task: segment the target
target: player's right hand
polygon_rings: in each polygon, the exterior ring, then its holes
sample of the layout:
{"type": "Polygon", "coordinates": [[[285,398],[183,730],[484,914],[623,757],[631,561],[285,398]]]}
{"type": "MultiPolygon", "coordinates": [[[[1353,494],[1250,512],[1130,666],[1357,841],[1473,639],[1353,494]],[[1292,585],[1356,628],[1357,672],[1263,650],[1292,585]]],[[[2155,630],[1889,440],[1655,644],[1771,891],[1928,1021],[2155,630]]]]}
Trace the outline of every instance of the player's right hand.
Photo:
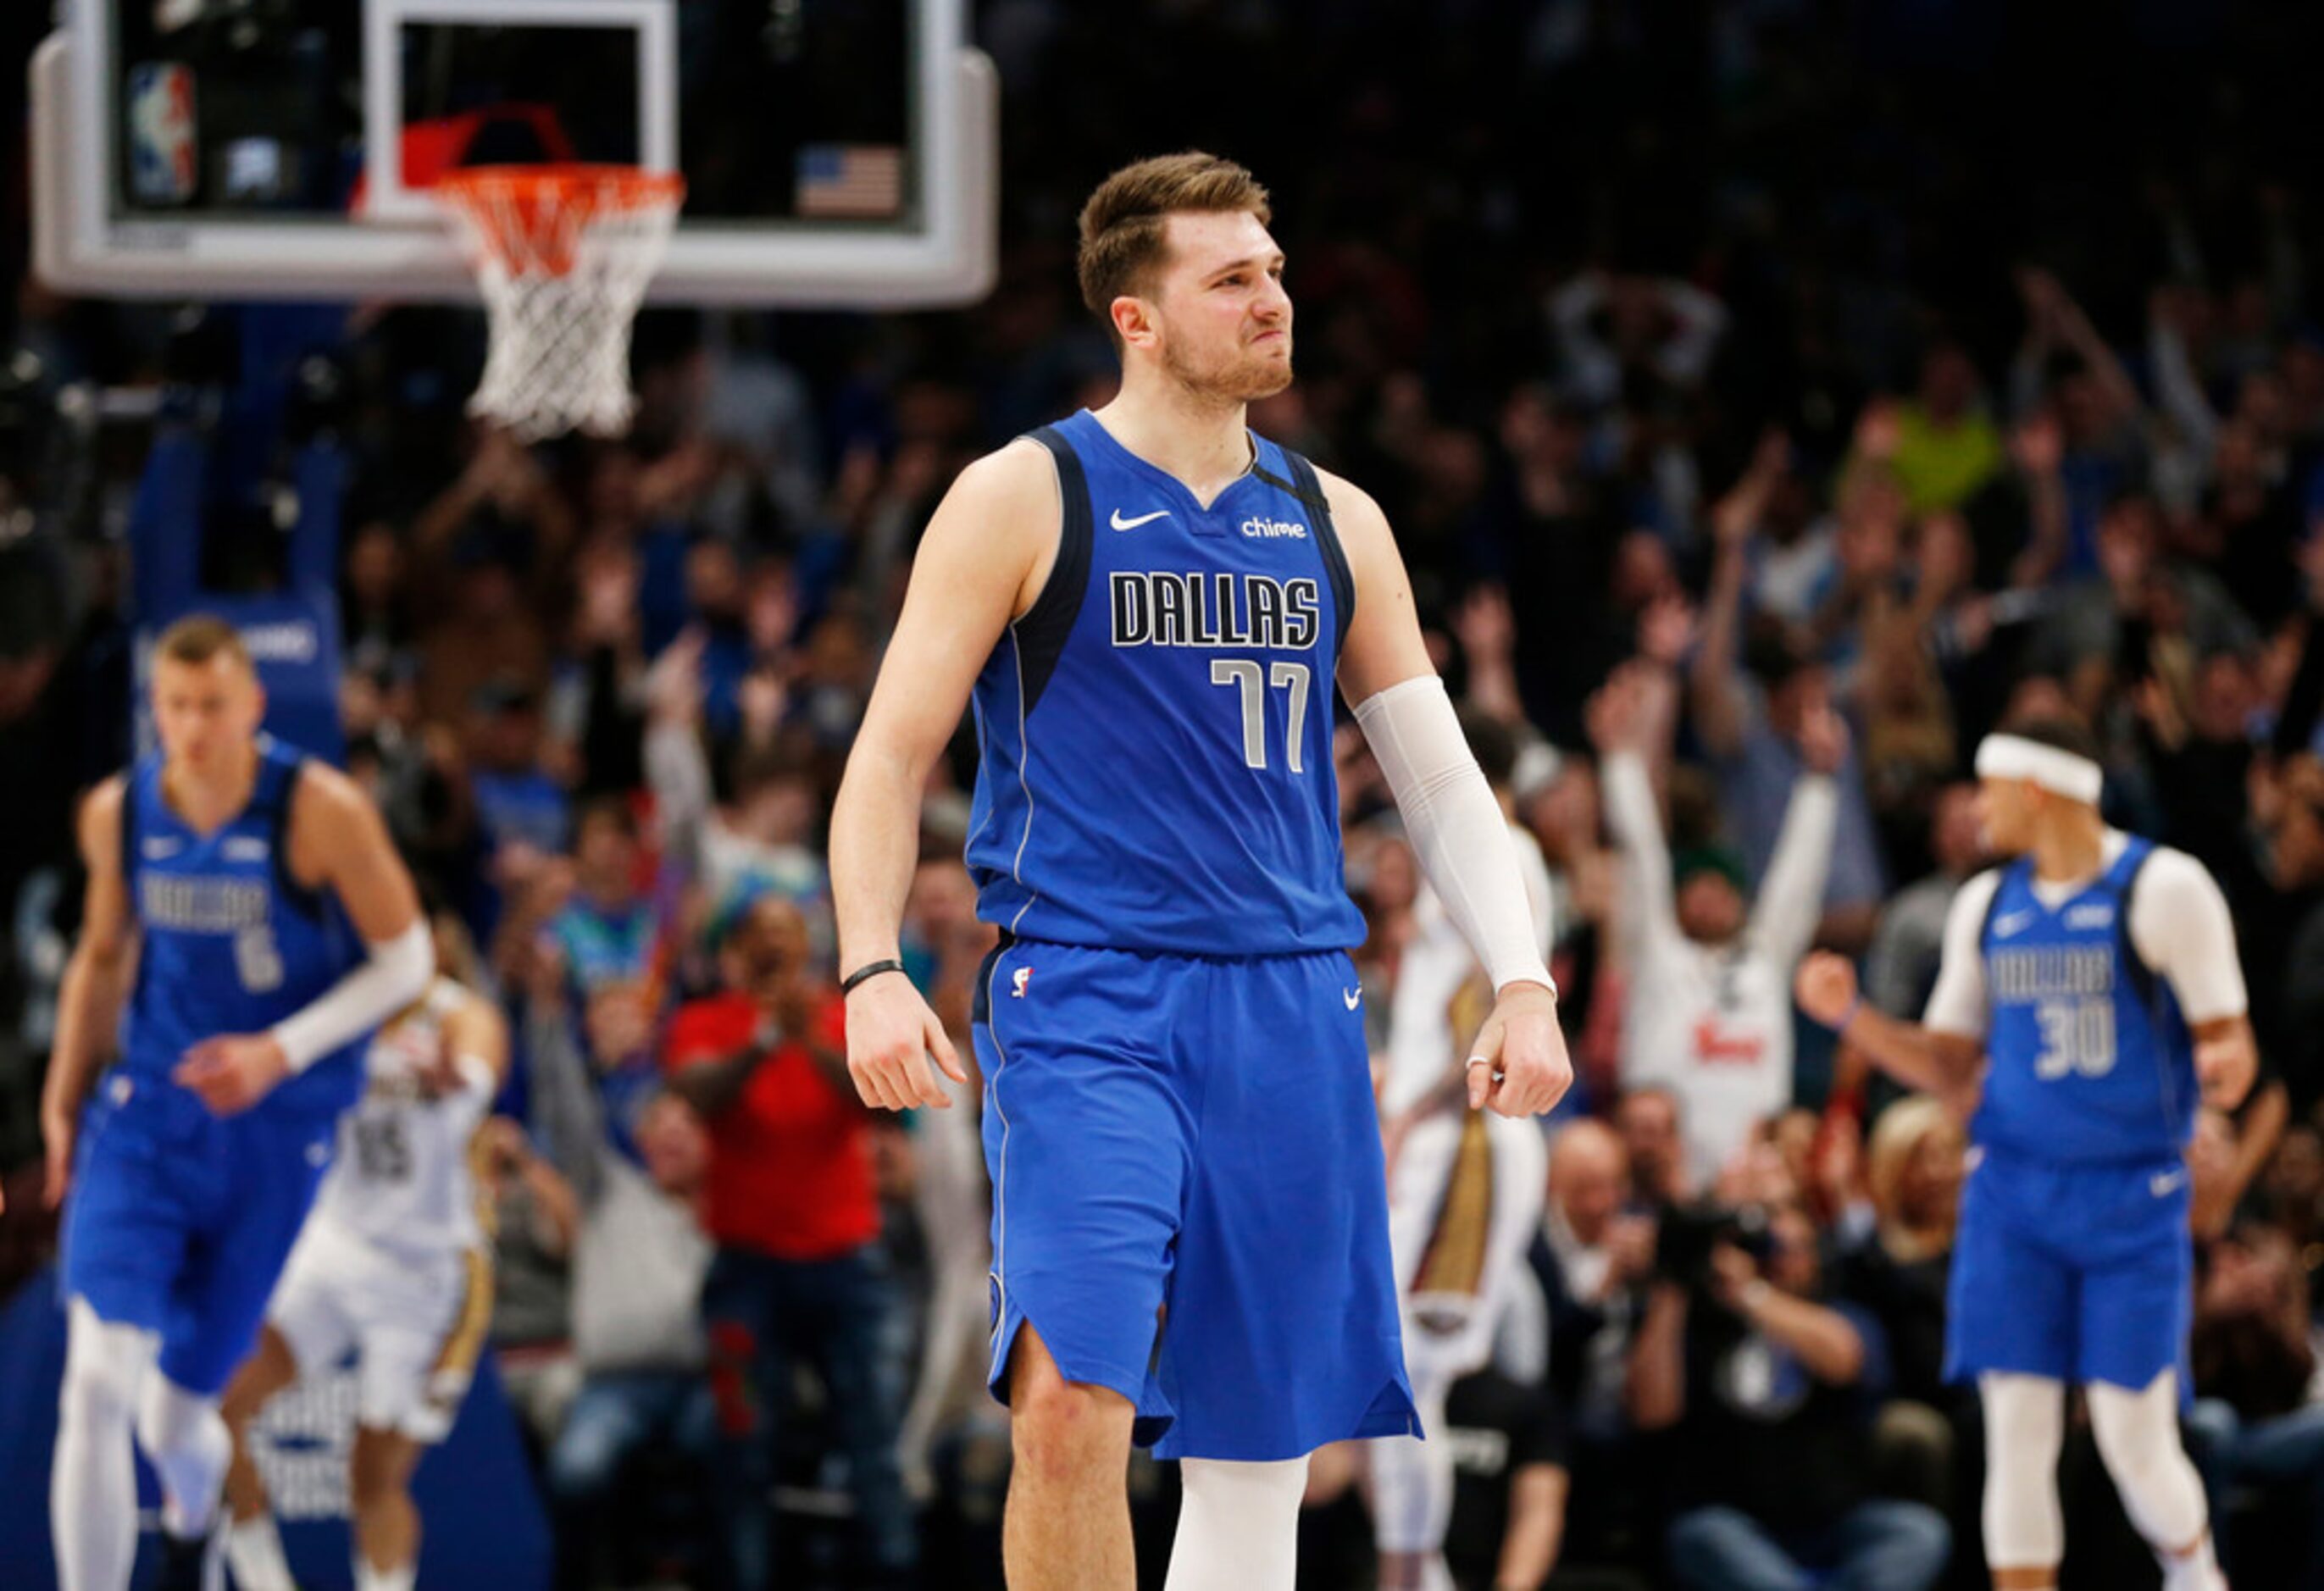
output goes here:
{"type": "Polygon", "coordinates": [[[923,1105],[949,1109],[954,1101],[928,1065],[932,1053],[945,1075],[964,1085],[969,1082],[954,1047],[938,1018],[909,979],[900,973],[890,972],[865,980],[845,997],[848,1070],[865,1105],[899,1111],[923,1105]]]}
{"type": "Polygon", "coordinates": [[[171,1074],[173,1080],[198,1096],[215,1116],[225,1117],[237,1114],[251,1108],[291,1073],[281,1043],[271,1034],[263,1034],[217,1035],[200,1040],[188,1049],[171,1074]]]}
{"type": "Polygon", "coordinates": [[[1829,952],[1816,952],[1804,958],[1795,976],[1794,995],[1801,1008],[1811,1017],[1828,1027],[1838,1028],[1844,1024],[1858,1003],[1858,979],[1853,963],[1843,956],[1829,952]]]}

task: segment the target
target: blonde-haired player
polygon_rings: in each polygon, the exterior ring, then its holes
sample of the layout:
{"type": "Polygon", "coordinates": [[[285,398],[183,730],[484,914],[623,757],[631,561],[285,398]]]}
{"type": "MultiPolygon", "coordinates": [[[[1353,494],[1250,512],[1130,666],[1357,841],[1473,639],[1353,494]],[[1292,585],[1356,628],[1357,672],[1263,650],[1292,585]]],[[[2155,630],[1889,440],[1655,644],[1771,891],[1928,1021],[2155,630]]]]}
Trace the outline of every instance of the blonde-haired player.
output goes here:
{"type": "MultiPolygon", "coordinates": [[[[492,1002],[450,977],[438,977],[425,995],[382,1028],[366,1054],[366,1089],[360,1104],[342,1119],[337,1157],[270,1303],[260,1345],[227,1388],[223,1410],[235,1442],[226,1490],[231,1515],[228,1559],[243,1591],[294,1591],[249,1439],[249,1425],[268,1401],[297,1379],[326,1372],[355,1348],[360,1392],[349,1475],[357,1591],[410,1591],[415,1576],[421,1526],[408,1487],[422,1449],[448,1434],[481,1348],[491,1310],[491,1265],[470,1151],[507,1067],[509,1043],[504,1019],[492,1002]]],[[[440,967],[470,965],[457,921],[440,913],[433,922],[440,967]]]]}

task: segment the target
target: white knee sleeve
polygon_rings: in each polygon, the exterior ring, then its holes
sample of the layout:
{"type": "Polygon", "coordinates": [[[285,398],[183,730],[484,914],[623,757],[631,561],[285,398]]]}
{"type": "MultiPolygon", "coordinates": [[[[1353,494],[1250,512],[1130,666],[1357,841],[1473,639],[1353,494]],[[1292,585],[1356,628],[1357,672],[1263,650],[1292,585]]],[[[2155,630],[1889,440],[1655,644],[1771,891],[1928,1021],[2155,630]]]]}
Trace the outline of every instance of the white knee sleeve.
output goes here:
{"type": "Polygon", "coordinates": [[[2140,1392],[2095,1382],[2087,1387],[2087,1399],[2096,1442],[2131,1521],[2159,1555],[2181,1556],[2202,1544],[2208,1529],[2207,1504],[2199,1476],[2184,1451],[2178,1426],[2179,1386],[2175,1370],[2165,1370],[2140,1392]]]}
{"type": "Polygon", "coordinates": [[[158,1372],[147,1377],[137,1408],[137,1437],[161,1481],[164,1496],[163,1526],[170,1534],[186,1539],[207,1533],[216,1514],[221,1489],[232,1452],[231,1438],[215,1400],[180,1389],[158,1372]]]}
{"type": "Polygon", "coordinates": [[[1305,1488],[1308,1459],[1305,1458],[1268,1463],[1187,1458],[1182,1464],[1183,1502],[1164,1591],[1293,1591],[1296,1580],[1298,1513],[1305,1488]]]}
{"type": "Polygon", "coordinates": [[[2057,1484],[2057,1469],[2064,1430],[2065,1386],[2050,1378],[2010,1374],[1988,1374],[1978,1378],[1987,1429],[1987,1468],[1981,1508],[1987,1559],[1994,1568],[2054,1568],[2063,1558],[2063,1524],[2057,1484]]]}
{"type": "Polygon", "coordinates": [[[68,1347],[51,1480],[51,1529],[61,1591],[126,1591],[136,1548],[137,1512],[132,1431],[137,1399],[159,1348],[154,1334],[134,1327],[104,1322],[84,1299],[75,1297],[69,1304],[68,1347]]]}

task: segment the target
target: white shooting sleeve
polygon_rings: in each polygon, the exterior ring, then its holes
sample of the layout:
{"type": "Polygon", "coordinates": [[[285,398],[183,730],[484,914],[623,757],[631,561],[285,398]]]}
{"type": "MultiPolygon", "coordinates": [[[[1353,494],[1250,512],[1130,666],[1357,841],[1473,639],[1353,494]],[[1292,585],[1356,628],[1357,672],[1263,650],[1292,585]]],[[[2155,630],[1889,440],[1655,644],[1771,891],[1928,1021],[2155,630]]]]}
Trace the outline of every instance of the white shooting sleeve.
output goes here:
{"type": "Polygon", "coordinates": [[[1425,674],[1381,690],[1356,706],[1355,714],[1395,798],[1420,868],[1498,990],[1520,980],[1554,989],[1536,935],[1535,915],[1523,885],[1520,860],[1498,801],[1474,759],[1441,679],[1425,674]]]}
{"type": "Polygon", "coordinates": [[[272,1034],[281,1045],[294,1074],[370,1031],[426,993],[436,970],[433,943],[425,918],[416,918],[410,927],[389,940],[367,945],[367,958],[319,997],[274,1026],[272,1034]]]}

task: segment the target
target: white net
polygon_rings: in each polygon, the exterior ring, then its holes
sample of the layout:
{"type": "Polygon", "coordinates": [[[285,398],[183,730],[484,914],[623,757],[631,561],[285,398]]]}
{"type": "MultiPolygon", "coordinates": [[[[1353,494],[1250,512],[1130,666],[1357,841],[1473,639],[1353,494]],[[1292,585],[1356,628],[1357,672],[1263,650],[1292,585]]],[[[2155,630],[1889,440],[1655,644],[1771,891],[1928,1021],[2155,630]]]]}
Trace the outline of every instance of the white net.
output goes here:
{"type": "Polygon", "coordinates": [[[464,170],[438,185],[436,192],[456,221],[486,300],[489,337],[486,368],[468,410],[503,425],[521,440],[535,441],[576,428],[608,437],[624,431],[634,406],[628,378],[631,327],[645,290],[665,252],[684,191],[681,179],[617,167],[464,170]]]}

